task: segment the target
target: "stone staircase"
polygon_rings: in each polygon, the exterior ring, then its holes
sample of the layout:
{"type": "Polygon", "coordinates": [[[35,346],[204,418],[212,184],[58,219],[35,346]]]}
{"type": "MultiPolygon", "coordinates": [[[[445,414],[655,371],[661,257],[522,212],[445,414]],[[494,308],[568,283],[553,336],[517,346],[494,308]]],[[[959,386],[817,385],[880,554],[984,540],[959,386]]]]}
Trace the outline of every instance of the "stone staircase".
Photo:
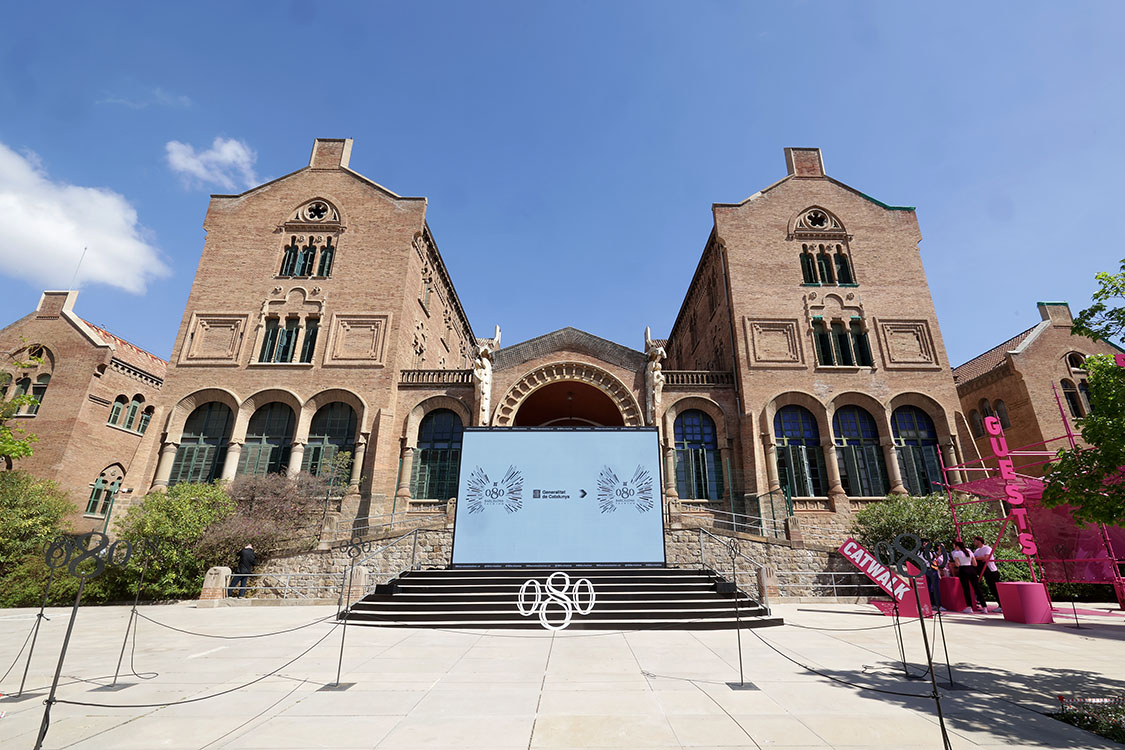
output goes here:
{"type": "MultiPolygon", "coordinates": [[[[588,615],[574,611],[569,628],[603,630],[687,629],[694,630],[763,627],[783,624],[781,618],[771,617],[768,610],[711,570],[656,567],[565,567],[561,568],[459,568],[407,571],[354,604],[347,614],[349,624],[391,627],[482,629],[486,628],[542,629],[538,612],[525,616],[519,611],[520,591],[526,580],[536,579],[542,588],[551,574],[561,570],[569,576],[572,589],[575,582],[586,578],[592,585],[597,599],[588,615]]],[[[562,604],[552,602],[545,613],[549,621],[557,625],[565,617],[562,604]]],[[[582,605],[588,598],[584,587],[568,595],[582,605]]],[[[536,598],[533,586],[527,588],[524,598],[525,611],[536,598]]]]}

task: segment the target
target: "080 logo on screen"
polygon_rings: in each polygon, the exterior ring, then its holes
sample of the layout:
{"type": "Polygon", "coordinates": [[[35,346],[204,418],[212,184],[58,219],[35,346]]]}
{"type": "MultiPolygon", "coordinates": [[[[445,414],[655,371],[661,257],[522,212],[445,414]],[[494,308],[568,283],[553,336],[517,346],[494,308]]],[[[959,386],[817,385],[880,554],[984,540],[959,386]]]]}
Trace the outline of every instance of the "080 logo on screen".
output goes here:
{"type": "Polygon", "coordinates": [[[516,513],[522,508],[523,500],[524,478],[521,472],[514,466],[509,466],[502,479],[495,481],[491,480],[482,467],[477,466],[473,470],[467,483],[466,504],[469,514],[483,513],[489,506],[499,506],[509,513],[516,513]]]}
{"type": "Polygon", "coordinates": [[[638,465],[630,479],[621,480],[610,466],[603,466],[598,479],[598,500],[601,513],[611,513],[616,511],[619,506],[632,506],[640,513],[649,512],[654,506],[654,484],[652,474],[642,466],[638,465]]]}

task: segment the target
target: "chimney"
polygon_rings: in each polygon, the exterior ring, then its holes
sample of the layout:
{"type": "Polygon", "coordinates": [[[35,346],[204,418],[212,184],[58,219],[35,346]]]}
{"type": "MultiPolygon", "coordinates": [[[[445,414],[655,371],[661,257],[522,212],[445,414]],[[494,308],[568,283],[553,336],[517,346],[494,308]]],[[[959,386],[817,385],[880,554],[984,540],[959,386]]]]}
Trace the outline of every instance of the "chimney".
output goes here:
{"type": "Polygon", "coordinates": [[[36,317],[43,319],[54,319],[60,317],[64,311],[69,312],[73,309],[78,293],[77,289],[67,291],[43,291],[36,312],[36,317]]]}
{"type": "Polygon", "coordinates": [[[353,143],[352,139],[328,139],[316,138],[314,144],[309,164],[312,169],[334,169],[348,166],[353,143]]]}
{"type": "Polygon", "coordinates": [[[784,148],[788,175],[799,177],[824,177],[825,175],[820,148],[784,148]]]}
{"type": "Polygon", "coordinates": [[[1073,325],[1073,319],[1068,302],[1038,302],[1037,306],[1041,316],[1042,320],[1051,322],[1052,326],[1062,326],[1069,327],[1073,325]]]}

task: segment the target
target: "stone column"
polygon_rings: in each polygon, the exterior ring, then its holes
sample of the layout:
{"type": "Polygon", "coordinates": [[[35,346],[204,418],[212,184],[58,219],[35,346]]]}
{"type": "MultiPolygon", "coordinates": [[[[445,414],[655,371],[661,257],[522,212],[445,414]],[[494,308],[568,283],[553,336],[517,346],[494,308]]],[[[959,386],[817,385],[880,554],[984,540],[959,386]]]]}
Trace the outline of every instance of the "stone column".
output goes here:
{"type": "Polygon", "coordinates": [[[286,472],[289,477],[294,477],[300,472],[303,461],[305,446],[305,442],[294,440],[291,445],[291,450],[286,472]]]}
{"type": "Polygon", "coordinates": [[[764,441],[766,456],[766,467],[769,492],[779,491],[781,487],[778,474],[777,459],[777,448],[775,442],[768,440],[764,441]]]}
{"type": "Polygon", "coordinates": [[[401,499],[409,501],[411,499],[410,488],[415,448],[408,445],[403,448],[400,465],[399,484],[396,490],[396,499],[401,499]]]}
{"type": "Polygon", "coordinates": [[[887,468],[890,485],[890,493],[897,494],[908,494],[903,482],[903,480],[896,450],[892,439],[884,438],[881,443],[887,468]]]}
{"type": "Polygon", "coordinates": [[[224,464],[221,471],[220,478],[225,481],[230,481],[234,479],[236,475],[242,448],[242,441],[231,441],[228,446],[224,464]]]}
{"type": "Polygon", "coordinates": [[[830,439],[823,439],[822,444],[829,483],[828,493],[830,496],[837,494],[841,495],[845,494],[842,484],[836,453],[834,441],[830,439]]]}
{"type": "Polygon", "coordinates": [[[355,446],[353,453],[353,460],[348,490],[349,494],[358,491],[362,476],[362,471],[365,458],[365,453],[367,440],[365,435],[361,435],[355,446]]]}
{"type": "Polygon", "coordinates": [[[675,451],[671,446],[665,445],[664,450],[665,498],[679,500],[678,492],[676,486],[675,457],[675,451]]]}
{"type": "Polygon", "coordinates": [[[161,449],[158,464],[153,482],[153,487],[166,487],[169,483],[175,457],[178,450],[179,444],[175,442],[165,442],[161,449]]]}
{"type": "MultiPolygon", "coordinates": [[[[952,440],[941,446],[943,462],[946,468],[956,465],[958,462],[952,440]]],[[[960,484],[963,480],[961,471],[957,470],[948,470],[948,481],[952,484],[960,484]]],[[[941,481],[946,482],[945,477],[941,481]]]]}

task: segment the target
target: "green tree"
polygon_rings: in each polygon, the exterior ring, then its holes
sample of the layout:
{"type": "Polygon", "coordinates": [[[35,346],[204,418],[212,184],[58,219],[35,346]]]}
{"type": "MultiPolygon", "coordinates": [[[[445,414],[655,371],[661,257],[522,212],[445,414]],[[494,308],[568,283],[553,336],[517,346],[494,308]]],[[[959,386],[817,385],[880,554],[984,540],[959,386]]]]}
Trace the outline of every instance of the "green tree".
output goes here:
{"type": "MultiPolygon", "coordinates": [[[[206,571],[214,562],[198,551],[210,528],[230,515],[235,505],[221,484],[201,484],[181,483],[161,492],[149,493],[138,505],[132,506],[115,526],[116,536],[136,541],[151,537],[161,540],[160,550],[151,563],[144,585],[149,597],[156,598],[193,598],[198,595],[206,571]]],[[[129,580],[140,574],[140,559],[130,564],[125,574],[129,580]]]]}
{"type": "Polygon", "coordinates": [[[67,494],[52,481],[39,479],[24,472],[13,471],[0,473],[0,572],[7,569],[29,554],[42,554],[44,544],[59,535],[64,529],[64,519],[73,507],[67,494]]]}
{"type": "MultiPolygon", "coordinates": [[[[854,516],[851,529],[852,536],[871,551],[879,541],[892,541],[900,534],[909,533],[949,546],[956,536],[954,520],[947,497],[940,493],[924,496],[891,495],[879,502],[869,504],[854,516]]],[[[958,519],[963,522],[979,522],[962,528],[963,539],[968,544],[973,536],[979,535],[985,538],[987,544],[993,547],[1003,521],[983,522],[1002,517],[1003,511],[996,500],[958,506],[958,519]]],[[[1005,537],[994,551],[994,557],[998,559],[1019,560],[1023,558],[1016,545],[1014,524],[1009,524],[1005,537]]],[[[1003,581],[1029,580],[1029,568],[1024,562],[997,562],[1003,581]]]]}
{"type": "Polygon", "coordinates": [[[1125,523],[1125,368],[1118,367],[1110,356],[1094,354],[1085,360],[1089,386],[1090,414],[1076,421],[1086,446],[1058,452],[1059,461],[1048,465],[1043,496],[1045,504],[1052,507],[1067,504],[1072,506],[1072,515],[1077,523],[1095,522],[1116,525],[1125,523]]]}
{"type": "Polygon", "coordinates": [[[1120,338],[1125,329],[1125,309],[1118,303],[1114,305],[1114,300],[1125,301],[1125,259],[1121,259],[1120,273],[1099,272],[1095,277],[1099,283],[1099,289],[1092,295],[1093,305],[1083,310],[1075,317],[1072,332],[1077,335],[1084,336],[1095,340],[1102,339],[1108,341],[1120,338]]]}
{"type": "Polygon", "coordinates": [[[24,393],[7,397],[18,371],[33,368],[42,362],[42,358],[36,354],[38,346],[26,344],[18,350],[4,355],[6,362],[0,368],[0,458],[13,462],[32,454],[32,445],[39,440],[36,436],[13,424],[12,419],[22,408],[37,406],[39,401],[28,393],[24,393]]]}

